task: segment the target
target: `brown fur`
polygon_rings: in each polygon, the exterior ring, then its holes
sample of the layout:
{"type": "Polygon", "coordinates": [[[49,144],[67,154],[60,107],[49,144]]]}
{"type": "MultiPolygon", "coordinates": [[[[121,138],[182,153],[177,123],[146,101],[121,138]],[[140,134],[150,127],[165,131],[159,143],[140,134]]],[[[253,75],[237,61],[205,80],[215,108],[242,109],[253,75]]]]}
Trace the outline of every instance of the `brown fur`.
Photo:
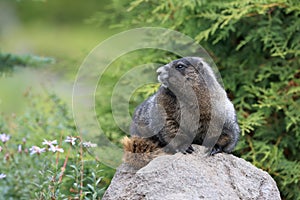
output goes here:
{"type": "Polygon", "coordinates": [[[123,145],[124,151],[123,162],[131,166],[136,169],[139,169],[145,166],[152,160],[158,156],[160,155],[167,154],[158,146],[159,145],[151,140],[138,137],[134,136],[130,138],[129,139],[126,135],[121,141],[123,145]]]}

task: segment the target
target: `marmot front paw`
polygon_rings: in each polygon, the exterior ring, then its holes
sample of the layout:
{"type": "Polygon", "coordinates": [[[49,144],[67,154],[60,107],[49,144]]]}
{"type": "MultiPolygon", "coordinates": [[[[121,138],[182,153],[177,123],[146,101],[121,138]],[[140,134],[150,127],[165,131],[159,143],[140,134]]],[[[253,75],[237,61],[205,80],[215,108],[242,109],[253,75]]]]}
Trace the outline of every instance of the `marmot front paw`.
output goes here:
{"type": "Polygon", "coordinates": [[[194,149],[191,145],[184,151],[180,151],[184,154],[189,153],[190,155],[193,151],[194,153],[194,149]]]}

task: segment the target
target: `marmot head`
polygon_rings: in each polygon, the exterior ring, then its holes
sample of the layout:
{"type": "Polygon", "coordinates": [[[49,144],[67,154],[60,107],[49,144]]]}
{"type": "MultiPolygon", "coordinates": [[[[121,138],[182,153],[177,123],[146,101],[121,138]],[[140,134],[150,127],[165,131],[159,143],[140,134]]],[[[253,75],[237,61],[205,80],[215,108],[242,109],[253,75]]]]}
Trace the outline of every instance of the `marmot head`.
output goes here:
{"type": "Polygon", "coordinates": [[[203,87],[212,86],[218,83],[216,79],[215,75],[212,70],[209,66],[202,58],[196,57],[186,57],[173,61],[161,67],[157,70],[158,76],[158,80],[162,85],[163,87],[167,88],[178,87],[182,84],[190,83],[192,85],[199,84],[203,86],[203,87]]]}

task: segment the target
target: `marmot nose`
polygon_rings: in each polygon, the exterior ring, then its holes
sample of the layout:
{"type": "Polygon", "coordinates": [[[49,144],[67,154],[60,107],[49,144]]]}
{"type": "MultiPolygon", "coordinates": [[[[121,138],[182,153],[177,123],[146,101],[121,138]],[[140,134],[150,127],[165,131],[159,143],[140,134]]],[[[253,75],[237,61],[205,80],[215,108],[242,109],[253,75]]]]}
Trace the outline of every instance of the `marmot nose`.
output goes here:
{"type": "Polygon", "coordinates": [[[161,67],[156,70],[156,71],[158,74],[158,75],[169,70],[165,69],[167,68],[167,65],[165,65],[161,67]]]}
{"type": "Polygon", "coordinates": [[[159,75],[160,74],[164,71],[163,67],[158,68],[156,71],[159,75]]]}

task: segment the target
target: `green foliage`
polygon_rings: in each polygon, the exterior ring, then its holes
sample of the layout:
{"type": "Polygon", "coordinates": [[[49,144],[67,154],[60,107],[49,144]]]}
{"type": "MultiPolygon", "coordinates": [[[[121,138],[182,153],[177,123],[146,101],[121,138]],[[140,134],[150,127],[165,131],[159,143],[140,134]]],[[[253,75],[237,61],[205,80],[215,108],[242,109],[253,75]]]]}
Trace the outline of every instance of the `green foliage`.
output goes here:
{"type": "Polygon", "coordinates": [[[49,64],[54,63],[54,59],[53,58],[45,57],[41,57],[33,55],[19,55],[7,53],[1,53],[0,51],[0,73],[3,77],[7,72],[11,72],[15,66],[24,66],[22,67],[29,66],[39,66],[45,64],[49,64]]]}
{"type": "Polygon", "coordinates": [[[139,98],[140,96],[144,99],[148,98],[151,95],[155,93],[158,89],[160,85],[159,83],[154,83],[152,84],[148,84],[145,86],[137,89],[133,95],[133,98],[139,98]]]}
{"type": "Polygon", "coordinates": [[[102,9],[103,5],[107,4],[107,0],[100,0],[102,1],[94,0],[89,0],[88,2],[84,3],[80,1],[73,1],[65,0],[61,1],[53,0],[55,1],[41,0],[16,0],[10,2],[16,9],[17,14],[20,18],[26,22],[30,22],[34,21],[51,23],[72,25],[73,24],[81,24],[85,18],[89,17],[91,12],[95,12],[100,9],[102,9]]]}
{"type": "MultiPolygon", "coordinates": [[[[121,21],[114,21],[118,25],[123,25],[123,28],[147,26],[157,26],[169,28],[182,32],[193,38],[207,50],[215,61],[223,78],[225,87],[237,110],[239,122],[242,130],[241,138],[235,153],[270,173],[277,182],[283,199],[300,199],[299,183],[300,171],[300,159],[299,155],[300,147],[300,62],[299,58],[300,52],[300,6],[297,0],[230,0],[224,1],[216,0],[212,1],[200,0],[183,1],[179,0],[159,1],[138,0],[130,1],[116,0],[109,6],[109,12],[118,12],[118,16],[123,16],[121,21]]],[[[144,60],[157,59],[157,53],[142,56],[144,60]]],[[[160,59],[167,54],[160,53],[160,59]]]]}

